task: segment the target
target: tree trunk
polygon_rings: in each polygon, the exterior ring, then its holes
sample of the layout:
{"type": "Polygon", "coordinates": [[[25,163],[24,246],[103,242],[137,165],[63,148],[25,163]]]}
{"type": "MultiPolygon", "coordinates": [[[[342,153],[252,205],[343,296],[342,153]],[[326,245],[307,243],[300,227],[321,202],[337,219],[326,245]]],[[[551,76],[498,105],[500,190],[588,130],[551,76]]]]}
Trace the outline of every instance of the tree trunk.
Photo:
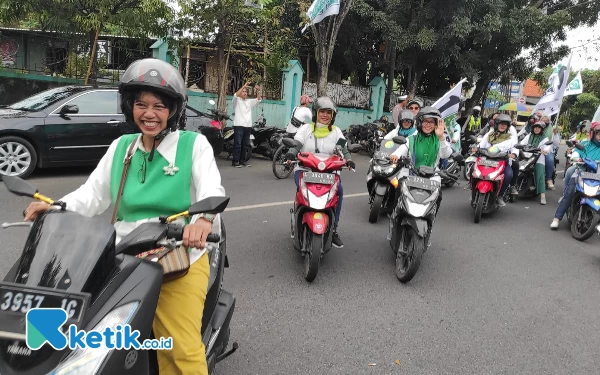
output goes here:
{"type": "Polygon", "coordinates": [[[317,96],[327,96],[328,71],[334,50],[338,32],[343,21],[349,11],[352,0],[348,0],[341,3],[339,14],[327,17],[315,25],[311,23],[311,28],[315,41],[315,56],[317,63],[317,96]]]}
{"type": "Polygon", "coordinates": [[[227,55],[225,52],[227,36],[225,32],[221,32],[217,38],[216,49],[217,47],[217,56],[219,64],[218,77],[218,94],[217,109],[220,111],[227,112],[227,86],[229,82],[229,68],[228,64],[230,51],[233,38],[229,39],[227,55]]]}
{"type": "Polygon", "coordinates": [[[476,82],[476,87],[473,93],[472,97],[465,102],[465,114],[467,118],[472,114],[472,110],[475,105],[480,102],[487,87],[488,87],[491,80],[488,76],[484,75],[476,82]]]}
{"type": "Polygon", "coordinates": [[[98,29],[89,31],[91,49],[90,56],[90,60],[88,66],[87,72],[85,77],[84,84],[87,85],[90,83],[90,77],[91,79],[91,83],[94,84],[96,83],[97,74],[97,45],[99,33],[101,26],[98,29]]]}
{"type": "Polygon", "coordinates": [[[385,102],[388,107],[388,112],[391,112],[395,104],[394,103],[390,103],[390,99],[394,88],[395,72],[396,56],[396,43],[390,40],[388,43],[390,50],[388,56],[388,80],[386,94],[385,98],[385,102]]]}
{"type": "Polygon", "coordinates": [[[413,71],[412,77],[411,75],[410,80],[408,83],[408,91],[409,91],[408,95],[412,98],[416,95],[417,91],[423,72],[424,71],[417,71],[413,67],[412,71],[413,71]]]}

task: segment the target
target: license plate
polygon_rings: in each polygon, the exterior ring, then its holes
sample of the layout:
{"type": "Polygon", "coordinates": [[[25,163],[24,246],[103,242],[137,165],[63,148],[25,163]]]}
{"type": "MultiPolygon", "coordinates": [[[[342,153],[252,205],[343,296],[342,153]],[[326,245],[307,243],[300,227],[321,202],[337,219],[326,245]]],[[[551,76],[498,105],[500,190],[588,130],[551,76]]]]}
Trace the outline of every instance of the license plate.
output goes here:
{"type": "Polygon", "coordinates": [[[589,179],[596,180],[600,180],[600,174],[593,173],[587,172],[581,172],[580,175],[583,179],[589,179]]]}
{"type": "Polygon", "coordinates": [[[436,181],[420,177],[412,176],[408,176],[405,182],[408,187],[418,188],[421,189],[432,191],[438,189],[440,186],[436,181]]]}
{"type": "Polygon", "coordinates": [[[0,315],[9,314],[21,316],[25,316],[28,311],[33,308],[57,308],[64,309],[68,315],[68,322],[75,324],[81,321],[89,300],[90,295],[87,293],[76,293],[47,288],[26,286],[21,284],[17,284],[2,282],[0,285],[0,315]]]}
{"type": "Polygon", "coordinates": [[[496,167],[500,164],[496,161],[490,160],[480,160],[479,163],[479,165],[487,166],[492,167],[496,167]]]}
{"type": "Polygon", "coordinates": [[[325,184],[330,184],[330,185],[335,183],[335,174],[328,173],[306,172],[305,172],[303,176],[303,179],[305,183],[325,184]]]}

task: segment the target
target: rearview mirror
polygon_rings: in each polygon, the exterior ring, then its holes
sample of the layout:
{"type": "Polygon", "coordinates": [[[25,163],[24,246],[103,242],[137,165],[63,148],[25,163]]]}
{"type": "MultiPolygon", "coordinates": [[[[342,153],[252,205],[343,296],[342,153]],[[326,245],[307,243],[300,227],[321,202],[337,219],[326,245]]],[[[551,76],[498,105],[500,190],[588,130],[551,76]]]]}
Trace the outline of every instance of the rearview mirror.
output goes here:
{"type": "Polygon", "coordinates": [[[577,143],[573,146],[579,150],[583,150],[581,151],[585,150],[585,148],[581,143],[577,143]]]}
{"type": "Polygon", "coordinates": [[[79,112],[79,109],[77,105],[66,105],[62,107],[59,113],[62,115],[71,114],[75,114],[79,112]]]}
{"type": "Polygon", "coordinates": [[[457,152],[452,155],[452,157],[456,162],[461,163],[464,159],[464,158],[461,154],[457,152]]]}
{"type": "Polygon", "coordinates": [[[397,144],[402,145],[402,144],[406,144],[407,142],[406,138],[402,136],[396,136],[392,138],[392,141],[397,144]]]}
{"type": "Polygon", "coordinates": [[[216,104],[214,100],[210,99],[209,102],[209,104],[214,106],[216,104]]]}
{"type": "Polygon", "coordinates": [[[546,142],[545,145],[550,145],[554,143],[552,142],[554,141],[550,140],[546,142]]]}
{"type": "Polygon", "coordinates": [[[209,197],[202,200],[193,204],[188,210],[190,216],[202,213],[216,214],[221,213],[225,210],[229,202],[230,198],[228,197],[212,196],[214,197],[209,197]]]}
{"type": "Polygon", "coordinates": [[[8,190],[14,194],[21,196],[32,197],[32,199],[37,192],[38,194],[38,189],[34,186],[28,182],[18,177],[14,176],[3,176],[3,181],[8,190]]]}
{"type": "Polygon", "coordinates": [[[282,143],[286,146],[292,148],[300,148],[301,146],[300,142],[296,141],[295,139],[289,138],[288,139],[287,137],[282,139],[282,143]]]}
{"type": "Polygon", "coordinates": [[[342,148],[346,145],[347,141],[347,140],[343,138],[339,138],[337,142],[336,141],[336,145],[338,145],[342,147],[342,148]]]}
{"type": "Polygon", "coordinates": [[[469,136],[469,138],[472,142],[477,143],[477,139],[474,135],[470,135],[472,136],[469,136]]]}
{"type": "Polygon", "coordinates": [[[517,145],[513,146],[517,149],[521,150],[526,146],[524,145],[519,144],[517,145]]]}
{"type": "Polygon", "coordinates": [[[348,146],[348,150],[352,153],[355,153],[361,151],[363,149],[361,145],[359,144],[350,144],[352,145],[348,146]]]}
{"type": "Polygon", "coordinates": [[[566,145],[569,147],[573,147],[573,142],[569,140],[567,142],[566,140],[566,145]]]}

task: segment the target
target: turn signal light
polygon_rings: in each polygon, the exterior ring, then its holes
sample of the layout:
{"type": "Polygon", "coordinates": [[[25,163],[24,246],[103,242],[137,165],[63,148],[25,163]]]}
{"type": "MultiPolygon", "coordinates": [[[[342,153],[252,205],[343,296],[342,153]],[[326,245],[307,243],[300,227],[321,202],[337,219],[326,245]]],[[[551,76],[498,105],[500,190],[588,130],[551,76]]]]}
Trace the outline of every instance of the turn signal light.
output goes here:
{"type": "Polygon", "coordinates": [[[396,188],[398,187],[399,182],[397,178],[395,178],[391,180],[391,184],[396,188]]]}

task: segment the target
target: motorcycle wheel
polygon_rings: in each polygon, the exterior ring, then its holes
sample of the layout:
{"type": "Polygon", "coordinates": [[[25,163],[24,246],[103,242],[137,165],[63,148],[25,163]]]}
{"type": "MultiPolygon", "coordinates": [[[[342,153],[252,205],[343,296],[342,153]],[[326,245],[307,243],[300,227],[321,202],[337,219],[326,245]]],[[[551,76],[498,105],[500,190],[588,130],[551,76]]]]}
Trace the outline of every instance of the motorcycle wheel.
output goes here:
{"type": "Polygon", "coordinates": [[[290,165],[285,164],[285,155],[289,149],[285,145],[281,145],[274,154],[272,164],[272,171],[276,178],[280,179],[284,179],[290,176],[294,168],[290,165]]]}
{"type": "Polygon", "coordinates": [[[594,234],[596,227],[600,221],[600,214],[587,205],[578,205],[577,209],[573,213],[573,217],[571,217],[571,231],[572,237],[579,241],[584,241],[590,238],[594,234]],[[583,220],[578,219],[580,216],[584,218],[583,220]]]}
{"type": "Polygon", "coordinates": [[[474,219],[474,223],[479,223],[483,212],[484,204],[486,195],[485,194],[483,195],[478,192],[476,194],[476,203],[474,219]]]}
{"type": "Polygon", "coordinates": [[[411,227],[405,227],[402,237],[399,248],[396,254],[396,262],[395,266],[396,275],[399,281],[403,283],[409,282],[415,275],[420,266],[420,265],[425,248],[425,239],[417,235],[411,227]]]}
{"type": "Polygon", "coordinates": [[[304,258],[305,270],[304,276],[306,281],[311,282],[316,278],[318,271],[320,263],[321,256],[323,248],[323,241],[324,237],[323,234],[318,234],[314,233],[307,228],[304,229],[307,231],[306,239],[307,239],[306,247],[308,250],[308,252],[304,254],[304,258]]]}
{"type": "Polygon", "coordinates": [[[370,207],[369,218],[369,222],[372,223],[376,223],[378,220],[379,215],[383,200],[384,197],[380,195],[376,194],[375,193],[370,207]]]}

